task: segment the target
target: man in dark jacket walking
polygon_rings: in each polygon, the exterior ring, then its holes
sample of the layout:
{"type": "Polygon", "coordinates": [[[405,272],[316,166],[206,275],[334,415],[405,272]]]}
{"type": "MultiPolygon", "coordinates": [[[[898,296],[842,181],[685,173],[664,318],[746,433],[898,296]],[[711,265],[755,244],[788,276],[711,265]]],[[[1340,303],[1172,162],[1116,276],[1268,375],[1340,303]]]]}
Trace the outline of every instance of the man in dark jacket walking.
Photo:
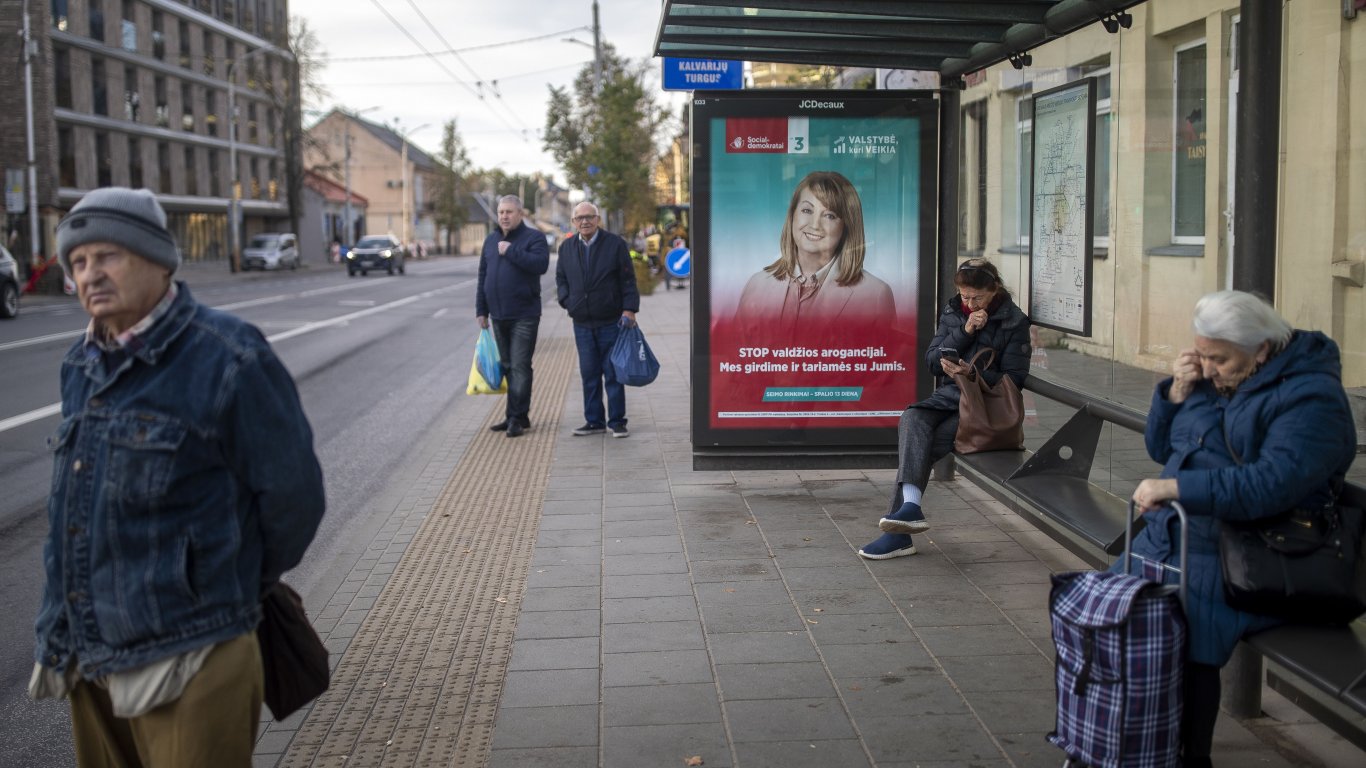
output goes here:
{"type": "Polygon", "coordinates": [[[572,432],[577,436],[601,433],[609,429],[614,438],[628,437],[624,387],[617,379],[609,356],[622,328],[634,325],[639,303],[634,267],[625,241],[617,235],[600,228],[600,212],[595,204],[585,201],[575,206],[573,220],[577,234],[563,242],[559,248],[556,278],[558,302],[572,318],[584,395],[585,424],[572,432]],[[606,416],[602,400],[604,387],[607,395],[606,416]]]}
{"type": "Polygon", "coordinates": [[[532,388],[532,362],[541,314],[540,276],[547,272],[549,264],[548,246],[544,234],[523,224],[522,200],[513,194],[499,199],[497,211],[500,228],[488,236],[484,242],[479,263],[476,296],[476,315],[481,328],[492,328],[507,377],[506,419],[490,427],[495,431],[506,431],[508,437],[520,436],[530,426],[529,411],[532,388]]]}

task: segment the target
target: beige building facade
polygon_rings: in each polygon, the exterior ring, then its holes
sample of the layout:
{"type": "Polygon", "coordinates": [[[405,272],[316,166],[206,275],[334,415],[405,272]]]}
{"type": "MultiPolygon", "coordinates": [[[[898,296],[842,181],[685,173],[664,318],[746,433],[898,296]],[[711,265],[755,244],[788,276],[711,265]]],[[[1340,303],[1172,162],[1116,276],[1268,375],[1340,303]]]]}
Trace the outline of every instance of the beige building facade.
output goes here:
{"type": "MultiPolygon", "coordinates": [[[[1239,3],[1232,0],[1150,0],[1131,9],[1132,26],[1113,35],[1098,23],[1031,51],[1032,63],[1019,70],[1007,63],[971,74],[961,95],[959,256],[984,255],[1000,264],[1012,290],[1028,304],[1033,94],[1086,77],[1097,82],[1092,334],[1088,337],[1046,330],[1039,335],[1042,343],[1158,372],[1166,370],[1177,352],[1191,345],[1190,312],[1201,294],[1230,287],[1239,251],[1231,229],[1235,206],[1239,3]]],[[[1291,0],[1284,2],[1275,294],[1275,305],[1295,327],[1325,331],[1341,345],[1345,385],[1366,389],[1366,86],[1366,21],[1339,2],[1291,0]]]]}

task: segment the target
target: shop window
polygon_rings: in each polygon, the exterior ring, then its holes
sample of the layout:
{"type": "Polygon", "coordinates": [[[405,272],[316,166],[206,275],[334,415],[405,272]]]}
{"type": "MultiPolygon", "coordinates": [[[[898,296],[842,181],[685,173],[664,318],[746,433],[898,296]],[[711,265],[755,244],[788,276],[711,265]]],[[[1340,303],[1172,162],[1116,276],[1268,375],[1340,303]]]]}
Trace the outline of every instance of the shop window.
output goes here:
{"type": "Polygon", "coordinates": [[[1204,244],[1205,231],[1206,142],[1206,46],[1203,41],[1176,49],[1173,82],[1174,80],[1172,241],[1179,244],[1204,244]]]}
{"type": "Polygon", "coordinates": [[[56,106],[60,108],[72,108],[71,72],[70,53],[66,48],[56,48],[54,52],[54,79],[56,106]]]}
{"type": "Polygon", "coordinates": [[[987,102],[984,100],[965,105],[961,111],[959,202],[959,254],[979,255],[985,250],[986,232],[987,167],[987,102]]]}
{"type": "Polygon", "coordinates": [[[68,0],[51,0],[51,14],[53,27],[60,31],[67,31],[68,27],[68,0]]]}
{"type": "Polygon", "coordinates": [[[73,129],[67,127],[58,127],[59,178],[59,184],[63,187],[77,187],[77,180],[73,129]]]}
{"type": "Polygon", "coordinates": [[[112,168],[110,154],[109,138],[107,133],[101,131],[95,134],[95,159],[97,171],[97,186],[103,187],[112,186],[112,168]]]}
{"type": "Polygon", "coordinates": [[[137,137],[129,137],[128,142],[129,168],[129,186],[133,188],[141,188],[145,185],[143,173],[143,166],[141,140],[137,137]]]}
{"type": "Polygon", "coordinates": [[[107,91],[108,85],[105,66],[103,60],[95,58],[92,62],[91,84],[92,90],[92,109],[95,115],[108,116],[108,102],[107,91]]]}
{"type": "Polygon", "coordinates": [[[131,122],[135,122],[139,119],[140,105],[140,97],[136,69],[130,66],[124,66],[124,118],[131,122]]]}

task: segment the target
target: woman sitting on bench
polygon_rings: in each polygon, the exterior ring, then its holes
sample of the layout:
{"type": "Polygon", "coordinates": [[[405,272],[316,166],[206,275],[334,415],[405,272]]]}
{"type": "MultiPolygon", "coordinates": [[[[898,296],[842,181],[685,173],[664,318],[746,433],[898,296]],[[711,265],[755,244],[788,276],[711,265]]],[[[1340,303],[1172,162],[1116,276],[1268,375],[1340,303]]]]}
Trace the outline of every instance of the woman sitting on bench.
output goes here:
{"type": "Polygon", "coordinates": [[[1018,387],[1022,387],[1031,363],[1030,320],[1013,301],[994,264],[984,259],[969,259],[959,267],[953,280],[959,292],[941,310],[937,331],[926,352],[925,361],[933,375],[948,375],[931,396],[904,409],[898,429],[899,465],[889,513],[878,522],[884,534],[858,551],[859,556],[873,561],[916,554],[911,534],[924,532],[930,525],[919,504],[934,463],[952,452],[959,421],[959,388],[951,376],[969,371],[969,363],[978,352],[987,349],[995,350],[994,361],[979,374],[993,387],[1003,375],[1010,375],[1018,387]]]}
{"type": "Polygon", "coordinates": [[[1208,767],[1220,698],[1220,670],[1241,638],[1280,622],[1273,617],[1236,611],[1225,602],[1218,543],[1221,521],[1267,518],[1293,508],[1318,508],[1334,499],[1333,485],[1341,481],[1356,455],[1355,425],[1342,384],[1339,347],[1322,332],[1295,330],[1258,296],[1238,291],[1221,291],[1201,297],[1194,310],[1194,347],[1180,352],[1173,365],[1173,376],[1157,384],[1144,436],[1150,457],[1163,465],[1160,479],[1142,480],[1132,496],[1139,511],[1145,514],[1146,526],[1133,542],[1134,554],[1175,565],[1179,562],[1179,525],[1174,511],[1163,503],[1177,499],[1190,514],[1186,608],[1190,645],[1184,680],[1182,747],[1184,768],[1208,767]]]}

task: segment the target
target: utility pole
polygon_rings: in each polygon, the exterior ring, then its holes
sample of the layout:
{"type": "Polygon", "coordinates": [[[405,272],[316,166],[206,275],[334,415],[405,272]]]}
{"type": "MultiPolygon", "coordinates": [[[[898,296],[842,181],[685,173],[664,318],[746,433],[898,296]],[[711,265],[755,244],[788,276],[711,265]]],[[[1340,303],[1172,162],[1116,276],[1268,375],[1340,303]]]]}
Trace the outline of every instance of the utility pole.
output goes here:
{"type": "Polygon", "coordinates": [[[28,0],[23,1],[23,26],[22,30],[25,85],[28,192],[30,256],[30,268],[37,268],[42,262],[38,213],[33,93],[32,84],[32,60],[36,54],[36,47],[31,35],[29,7],[28,0]]]}
{"type": "Polygon", "coordinates": [[[345,212],[343,226],[342,245],[347,247],[351,244],[353,235],[352,220],[351,166],[351,138],[350,134],[351,120],[348,116],[344,123],[344,172],[345,194],[345,212]]]}
{"type": "Polygon", "coordinates": [[[602,60],[601,37],[601,33],[599,19],[599,5],[598,0],[594,0],[593,5],[593,36],[594,57],[595,93],[600,93],[602,84],[602,70],[603,64],[602,60]]]}

